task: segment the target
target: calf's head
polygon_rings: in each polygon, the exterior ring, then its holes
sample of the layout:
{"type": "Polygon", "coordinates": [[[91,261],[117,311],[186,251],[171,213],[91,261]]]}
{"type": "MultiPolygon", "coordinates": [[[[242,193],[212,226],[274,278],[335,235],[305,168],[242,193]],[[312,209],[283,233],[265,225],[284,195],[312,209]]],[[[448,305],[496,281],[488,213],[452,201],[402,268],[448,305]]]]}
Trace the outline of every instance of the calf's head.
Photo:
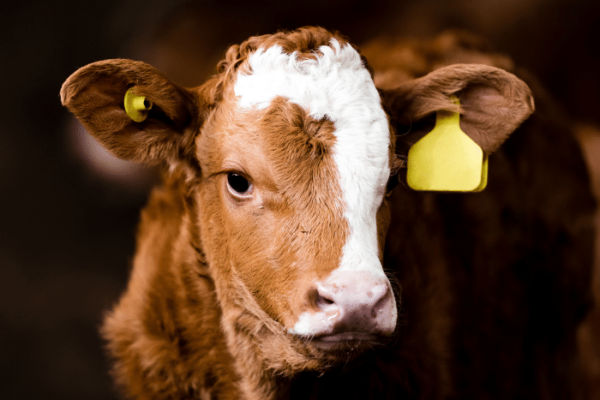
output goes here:
{"type": "Polygon", "coordinates": [[[195,235],[199,238],[223,311],[223,325],[231,337],[242,335],[253,337],[266,358],[282,359],[298,368],[321,367],[319,360],[337,361],[337,352],[384,341],[393,334],[397,323],[397,305],[393,290],[382,266],[383,245],[390,220],[386,194],[390,177],[397,169],[394,123],[416,120],[435,111],[459,109],[449,96],[460,97],[466,130],[489,154],[533,111],[529,89],[513,75],[487,66],[450,66],[388,92],[378,91],[360,53],[340,36],[321,29],[307,28],[292,32],[251,38],[240,46],[232,46],[218,68],[218,74],[198,88],[186,89],[174,84],[147,64],[126,60],[109,60],[91,64],[75,72],[64,84],[61,93],[62,101],[103,145],[122,158],[151,163],[166,161],[173,169],[179,166],[187,171],[188,199],[193,210],[195,235]],[[130,88],[154,104],[145,121],[135,122],[124,112],[123,97],[130,88]]]}

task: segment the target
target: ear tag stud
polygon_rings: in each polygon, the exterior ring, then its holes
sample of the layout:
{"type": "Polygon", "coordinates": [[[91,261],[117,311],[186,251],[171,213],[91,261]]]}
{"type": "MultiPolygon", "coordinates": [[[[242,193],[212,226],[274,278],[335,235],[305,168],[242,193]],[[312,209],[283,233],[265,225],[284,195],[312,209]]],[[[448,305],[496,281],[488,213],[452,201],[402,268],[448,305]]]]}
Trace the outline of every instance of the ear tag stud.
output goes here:
{"type": "Polygon", "coordinates": [[[134,93],[134,88],[130,88],[125,94],[124,103],[125,110],[128,116],[135,122],[141,122],[145,120],[148,116],[148,112],[152,107],[153,105],[150,101],[146,100],[145,96],[139,96],[134,93]]]}
{"type": "MultiPolygon", "coordinates": [[[[434,129],[411,147],[408,154],[407,167],[407,183],[412,189],[422,191],[442,191],[475,192],[483,190],[487,184],[488,158],[477,144],[460,129],[460,114],[440,111],[436,115],[436,124],[434,129]]],[[[454,99],[457,104],[459,99],[454,99]]]]}

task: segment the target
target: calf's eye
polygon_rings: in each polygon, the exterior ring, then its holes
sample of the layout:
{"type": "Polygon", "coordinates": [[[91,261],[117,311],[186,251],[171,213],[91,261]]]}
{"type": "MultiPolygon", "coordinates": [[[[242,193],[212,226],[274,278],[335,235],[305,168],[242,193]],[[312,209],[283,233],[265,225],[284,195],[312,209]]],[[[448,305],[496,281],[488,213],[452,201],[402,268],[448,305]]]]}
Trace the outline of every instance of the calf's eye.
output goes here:
{"type": "Polygon", "coordinates": [[[246,194],[251,188],[251,184],[247,179],[240,175],[236,173],[230,172],[227,176],[228,184],[230,188],[234,194],[242,195],[246,194]]]}

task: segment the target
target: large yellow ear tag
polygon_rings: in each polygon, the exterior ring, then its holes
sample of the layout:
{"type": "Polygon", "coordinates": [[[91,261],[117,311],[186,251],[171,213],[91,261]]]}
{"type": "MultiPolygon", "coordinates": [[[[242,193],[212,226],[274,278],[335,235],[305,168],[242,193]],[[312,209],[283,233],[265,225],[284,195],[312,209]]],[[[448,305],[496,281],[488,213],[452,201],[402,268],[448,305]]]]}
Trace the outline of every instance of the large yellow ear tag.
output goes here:
{"type": "Polygon", "coordinates": [[[152,107],[153,104],[150,101],[146,100],[145,96],[139,96],[134,93],[134,89],[133,87],[126,91],[124,100],[124,104],[125,110],[127,114],[133,121],[137,122],[141,122],[145,120],[148,116],[148,112],[152,107]]]}
{"type": "MultiPolygon", "coordinates": [[[[443,191],[476,192],[483,190],[487,184],[488,158],[477,144],[461,130],[459,122],[460,113],[441,112],[437,112],[435,128],[411,147],[408,154],[407,167],[407,183],[412,189],[422,191],[443,191]]],[[[454,100],[458,105],[458,99],[454,100]]]]}

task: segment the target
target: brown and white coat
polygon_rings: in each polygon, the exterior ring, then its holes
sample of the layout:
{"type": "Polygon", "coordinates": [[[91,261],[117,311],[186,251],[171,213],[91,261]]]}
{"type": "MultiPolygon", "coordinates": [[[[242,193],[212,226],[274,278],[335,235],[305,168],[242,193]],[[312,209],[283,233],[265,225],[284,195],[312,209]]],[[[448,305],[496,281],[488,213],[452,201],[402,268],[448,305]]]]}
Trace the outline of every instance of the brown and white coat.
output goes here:
{"type": "MultiPolygon", "coordinates": [[[[63,84],[61,100],[102,144],[122,158],[167,165],[163,186],[155,189],[140,221],[137,251],[128,289],[104,323],[103,331],[115,362],[115,376],[127,395],[141,399],[221,398],[225,399],[312,398],[395,398],[403,393],[412,398],[441,398],[457,392],[461,380],[450,367],[454,353],[456,280],[451,276],[451,266],[464,261],[446,247],[444,208],[434,194],[412,194],[403,187],[392,195],[389,177],[397,174],[407,147],[423,134],[417,124],[435,112],[461,111],[461,128],[488,154],[492,154],[533,111],[533,99],[528,86],[509,72],[490,66],[459,64],[444,67],[388,90],[377,90],[364,57],[340,35],[315,27],[257,37],[230,48],[218,68],[218,74],[198,88],[186,89],[174,84],[147,64],[126,60],[105,60],[79,69],[63,84]],[[145,122],[132,122],[123,108],[123,95],[130,87],[154,104],[145,122]],[[404,307],[396,279],[409,291],[412,304],[404,307]],[[396,138],[396,133],[414,124],[409,134],[396,138]],[[411,327],[401,336],[398,325],[411,327]],[[459,96],[460,108],[449,97],[459,96]],[[345,366],[357,362],[356,367],[346,372],[345,366]]],[[[467,197],[474,210],[463,211],[466,227],[475,214],[496,213],[498,200],[482,194],[483,207],[467,197]]]]}

